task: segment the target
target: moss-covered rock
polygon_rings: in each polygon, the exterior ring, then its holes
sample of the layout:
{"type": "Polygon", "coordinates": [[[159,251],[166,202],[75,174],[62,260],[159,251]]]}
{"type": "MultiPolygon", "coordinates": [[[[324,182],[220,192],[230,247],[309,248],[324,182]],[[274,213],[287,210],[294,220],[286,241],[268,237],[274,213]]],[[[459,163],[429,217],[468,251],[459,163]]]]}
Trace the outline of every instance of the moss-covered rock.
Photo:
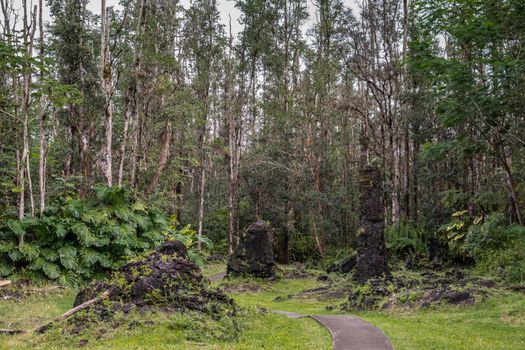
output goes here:
{"type": "Polygon", "coordinates": [[[92,305],[84,312],[71,318],[71,322],[82,324],[97,321],[111,321],[114,314],[136,311],[158,310],[168,312],[196,311],[210,315],[214,319],[219,319],[225,316],[232,317],[236,315],[237,307],[233,300],[218,288],[212,288],[207,279],[203,278],[200,268],[193,262],[189,260],[185,246],[180,241],[170,241],[165,243],[154,252],[142,259],[131,262],[123,266],[107,281],[97,281],[78,293],[74,305],[80,305],[108,290],[108,298],[101,302],[92,305]]]}
{"type": "Polygon", "coordinates": [[[274,230],[267,224],[261,221],[257,221],[247,229],[239,244],[230,258],[228,262],[227,271],[227,276],[236,276],[249,275],[262,278],[273,278],[275,275],[275,263],[273,247],[274,243],[274,230]]]}

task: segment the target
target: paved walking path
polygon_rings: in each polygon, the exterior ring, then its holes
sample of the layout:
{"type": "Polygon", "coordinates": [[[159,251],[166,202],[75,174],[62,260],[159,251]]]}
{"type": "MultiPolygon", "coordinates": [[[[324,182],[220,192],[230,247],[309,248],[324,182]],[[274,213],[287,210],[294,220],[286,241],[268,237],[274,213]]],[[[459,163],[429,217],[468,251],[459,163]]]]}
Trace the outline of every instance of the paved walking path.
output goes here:
{"type": "MultiPolygon", "coordinates": [[[[393,350],[393,347],[388,337],[378,328],[358,317],[349,315],[320,315],[304,316],[293,312],[273,310],[274,313],[285,315],[290,318],[294,318],[311,317],[328,329],[331,334],[333,341],[333,350],[393,350]]],[[[209,277],[210,282],[218,281],[224,278],[226,274],[225,272],[220,272],[209,277]]]]}
{"type": "Polygon", "coordinates": [[[226,277],[226,272],[221,272],[217,273],[208,277],[209,281],[212,282],[218,281],[224,279],[225,275],[226,277]]]}

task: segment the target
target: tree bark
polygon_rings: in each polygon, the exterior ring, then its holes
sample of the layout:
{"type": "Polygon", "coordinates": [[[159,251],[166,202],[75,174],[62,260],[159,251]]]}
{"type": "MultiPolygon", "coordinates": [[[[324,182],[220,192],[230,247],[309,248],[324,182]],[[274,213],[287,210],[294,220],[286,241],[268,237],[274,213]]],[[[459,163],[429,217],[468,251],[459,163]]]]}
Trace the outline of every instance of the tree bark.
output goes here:
{"type": "Polygon", "coordinates": [[[147,196],[151,195],[155,189],[156,185],[157,185],[160,178],[161,174],[165,167],[167,163],[172,136],[172,126],[170,121],[167,121],[162,137],[162,142],[160,156],[158,166],[156,171],[149,183],[146,189],[145,194],[147,196]]]}
{"type": "MultiPolygon", "coordinates": [[[[40,204],[39,202],[40,214],[43,214],[45,209],[46,187],[46,141],[45,136],[46,132],[46,128],[45,98],[43,92],[40,97],[39,106],[39,196],[40,204]]],[[[39,0],[39,21],[40,43],[40,56],[43,61],[44,55],[44,36],[42,12],[43,12],[43,1],[39,0]]],[[[40,81],[43,82],[43,72],[41,69],[40,74],[40,81]]]]}
{"type": "Polygon", "coordinates": [[[112,130],[113,126],[112,86],[112,69],[109,54],[109,29],[110,25],[109,21],[109,17],[107,13],[106,0],[102,0],[101,5],[101,54],[100,71],[102,83],[102,88],[105,100],[104,110],[105,118],[105,129],[106,133],[104,154],[105,156],[105,166],[104,173],[107,185],[112,186],[113,179],[112,176],[112,140],[113,134],[112,130]]]}

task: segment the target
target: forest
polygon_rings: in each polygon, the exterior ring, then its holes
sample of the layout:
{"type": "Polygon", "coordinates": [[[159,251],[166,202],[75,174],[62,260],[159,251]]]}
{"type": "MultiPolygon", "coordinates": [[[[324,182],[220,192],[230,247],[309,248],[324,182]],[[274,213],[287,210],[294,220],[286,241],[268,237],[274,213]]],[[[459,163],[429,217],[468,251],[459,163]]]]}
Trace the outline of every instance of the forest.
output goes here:
{"type": "Polygon", "coordinates": [[[525,0],[118,0],[0,0],[0,349],[125,349],[451,349],[524,350],[525,338],[525,0]]]}

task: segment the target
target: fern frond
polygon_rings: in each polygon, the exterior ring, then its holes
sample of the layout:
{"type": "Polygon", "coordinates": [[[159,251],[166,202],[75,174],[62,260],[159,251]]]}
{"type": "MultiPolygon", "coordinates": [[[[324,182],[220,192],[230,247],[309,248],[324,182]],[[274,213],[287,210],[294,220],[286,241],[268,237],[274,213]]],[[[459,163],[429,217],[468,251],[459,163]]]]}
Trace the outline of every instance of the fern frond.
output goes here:
{"type": "Polygon", "coordinates": [[[48,248],[42,248],[40,251],[40,256],[41,256],[48,261],[54,262],[55,261],[59,258],[59,256],[56,250],[48,248]]]}
{"type": "Polygon", "coordinates": [[[15,241],[0,241],[0,253],[8,253],[17,247],[14,242],[15,241]]]}
{"type": "Polygon", "coordinates": [[[12,233],[19,237],[25,234],[26,234],[26,232],[24,228],[22,226],[19,220],[8,220],[6,224],[12,233]]]}
{"type": "Polygon", "coordinates": [[[67,245],[62,247],[58,250],[58,256],[59,254],[61,264],[67,269],[70,270],[75,270],[77,267],[77,249],[71,245],[67,245]]]}
{"type": "Polygon", "coordinates": [[[53,263],[47,262],[42,266],[42,270],[48,278],[53,280],[57,278],[61,275],[61,272],[59,266],[53,263]]]}
{"type": "Polygon", "coordinates": [[[91,246],[95,245],[97,238],[84,223],[78,223],[71,227],[71,230],[74,232],[82,246],[88,247],[91,246]]]}
{"type": "Polygon", "coordinates": [[[98,262],[100,261],[100,253],[92,249],[88,248],[81,248],[80,252],[80,256],[83,262],[84,266],[90,267],[94,265],[98,262]]]}
{"type": "Polygon", "coordinates": [[[38,257],[40,253],[40,249],[39,249],[38,245],[31,243],[27,243],[27,242],[22,245],[19,248],[20,251],[26,259],[27,261],[31,261],[38,257]]]}
{"type": "Polygon", "coordinates": [[[8,276],[13,273],[15,268],[13,264],[10,262],[4,259],[0,259],[0,276],[4,277],[8,276]]]}

